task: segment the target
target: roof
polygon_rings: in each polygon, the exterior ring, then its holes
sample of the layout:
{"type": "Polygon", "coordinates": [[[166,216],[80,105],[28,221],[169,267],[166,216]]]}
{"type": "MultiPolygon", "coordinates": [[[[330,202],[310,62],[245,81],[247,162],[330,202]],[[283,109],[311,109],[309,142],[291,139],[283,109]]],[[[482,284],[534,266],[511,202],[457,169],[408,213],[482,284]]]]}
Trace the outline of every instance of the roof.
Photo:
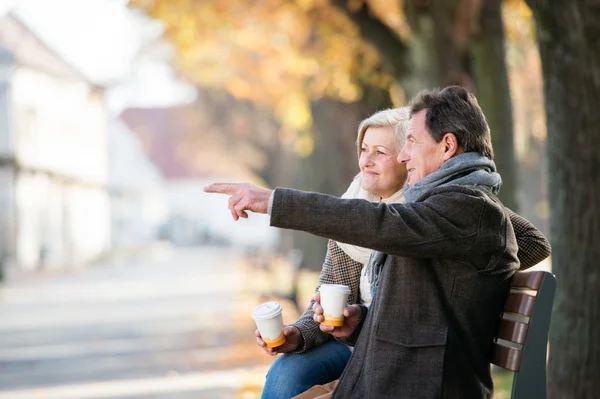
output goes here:
{"type": "Polygon", "coordinates": [[[199,171],[187,160],[181,154],[181,144],[185,137],[185,130],[181,125],[185,119],[182,114],[186,113],[186,106],[181,107],[161,108],[131,108],[124,110],[120,117],[130,128],[141,141],[146,152],[151,161],[159,168],[166,180],[206,177],[206,174],[199,171]]]}
{"type": "Polygon", "coordinates": [[[96,86],[98,85],[93,82],[77,68],[62,57],[36,34],[23,22],[18,17],[11,13],[0,17],[0,45],[2,49],[0,52],[0,61],[5,62],[13,61],[19,65],[25,65],[45,72],[60,78],[72,80],[82,80],[96,86]]]}

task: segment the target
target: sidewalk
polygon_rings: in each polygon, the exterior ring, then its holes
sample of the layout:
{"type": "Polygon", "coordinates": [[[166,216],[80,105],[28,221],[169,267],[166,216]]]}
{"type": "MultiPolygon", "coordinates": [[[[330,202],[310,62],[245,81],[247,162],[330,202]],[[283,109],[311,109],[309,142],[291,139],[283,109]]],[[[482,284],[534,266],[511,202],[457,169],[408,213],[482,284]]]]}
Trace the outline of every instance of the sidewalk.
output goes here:
{"type": "MultiPolygon", "coordinates": [[[[154,254],[143,260],[122,262],[116,265],[98,266],[68,274],[30,276],[0,285],[0,398],[78,398],[253,398],[259,396],[267,369],[274,358],[267,356],[255,345],[254,324],[250,316],[252,309],[263,300],[253,288],[262,284],[267,277],[248,268],[248,263],[230,250],[221,248],[173,249],[170,253],[154,254]]],[[[283,302],[285,321],[293,321],[297,316],[291,304],[283,302]]]]}

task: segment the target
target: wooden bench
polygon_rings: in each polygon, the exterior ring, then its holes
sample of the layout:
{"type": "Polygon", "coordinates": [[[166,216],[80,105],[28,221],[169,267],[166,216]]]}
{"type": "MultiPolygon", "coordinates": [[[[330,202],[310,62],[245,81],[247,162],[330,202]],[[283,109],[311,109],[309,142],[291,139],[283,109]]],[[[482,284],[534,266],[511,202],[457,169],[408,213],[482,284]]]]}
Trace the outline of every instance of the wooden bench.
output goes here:
{"type": "Polygon", "coordinates": [[[556,286],[556,280],[553,274],[543,271],[533,271],[531,272],[517,272],[513,277],[511,283],[511,291],[507,299],[493,348],[492,363],[497,366],[515,372],[514,376],[511,399],[531,399],[546,398],[546,369],[548,338],[548,333],[556,286]]]}

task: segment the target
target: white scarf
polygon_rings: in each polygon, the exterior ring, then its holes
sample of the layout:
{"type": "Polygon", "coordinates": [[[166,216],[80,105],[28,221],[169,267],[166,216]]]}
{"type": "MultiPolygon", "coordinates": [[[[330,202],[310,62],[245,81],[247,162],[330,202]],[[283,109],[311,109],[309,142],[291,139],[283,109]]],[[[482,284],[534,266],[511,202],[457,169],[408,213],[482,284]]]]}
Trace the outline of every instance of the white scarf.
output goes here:
{"type": "MultiPolygon", "coordinates": [[[[361,187],[362,179],[362,175],[360,172],[354,179],[347,190],[341,197],[345,199],[351,199],[356,198],[365,199],[371,202],[396,203],[405,203],[405,197],[404,199],[403,189],[401,189],[388,198],[384,199],[365,190],[361,187]]],[[[337,244],[350,258],[364,265],[368,264],[369,257],[372,250],[366,248],[339,242],[338,240],[337,244]]]]}

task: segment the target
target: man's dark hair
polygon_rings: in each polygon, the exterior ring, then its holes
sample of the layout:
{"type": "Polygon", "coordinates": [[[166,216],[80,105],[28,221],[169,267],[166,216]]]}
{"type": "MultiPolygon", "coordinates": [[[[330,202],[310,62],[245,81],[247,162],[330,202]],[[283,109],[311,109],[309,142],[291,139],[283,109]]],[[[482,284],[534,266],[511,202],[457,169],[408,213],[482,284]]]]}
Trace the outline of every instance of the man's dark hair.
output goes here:
{"type": "Polygon", "coordinates": [[[434,140],[439,143],[446,133],[452,133],[456,136],[459,146],[466,152],[478,152],[493,160],[493,151],[489,126],[475,96],[466,89],[458,86],[449,86],[441,90],[439,88],[422,91],[416,95],[410,104],[410,117],[423,109],[427,109],[425,120],[426,127],[434,140]]]}

